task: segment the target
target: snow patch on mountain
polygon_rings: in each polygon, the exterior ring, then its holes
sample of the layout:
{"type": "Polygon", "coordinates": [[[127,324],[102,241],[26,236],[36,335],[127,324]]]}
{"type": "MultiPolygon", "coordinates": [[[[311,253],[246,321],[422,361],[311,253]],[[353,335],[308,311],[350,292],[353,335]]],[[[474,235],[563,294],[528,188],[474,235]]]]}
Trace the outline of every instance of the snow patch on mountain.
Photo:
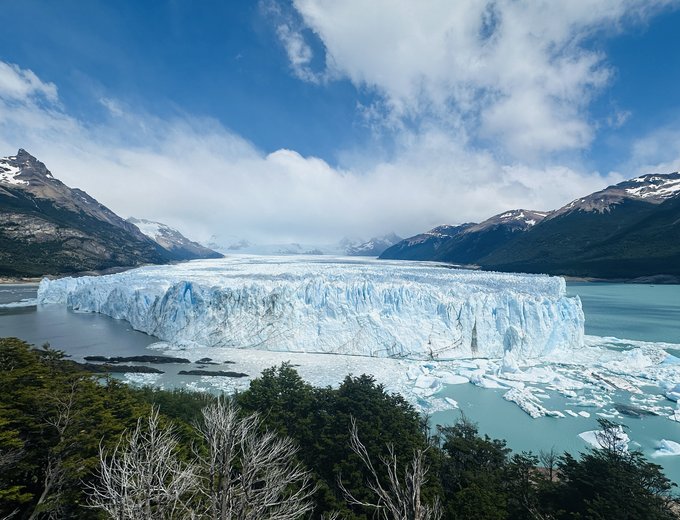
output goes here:
{"type": "Polygon", "coordinates": [[[162,223],[143,219],[129,218],[128,222],[136,226],[143,234],[174,255],[179,259],[216,258],[222,256],[214,251],[188,239],[177,230],[162,223]]]}
{"type": "Polygon", "coordinates": [[[660,175],[647,175],[635,178],[630,181],[640,184],[640,186],[624,189],[628,194],[645,199],[651,197],[664,199],[676,196],[680,193],[680,173],[676,173],[662,176],[660,175]]]}
{"type": "Polygon", "coordinates": [[[29,185],[29,181],[22,180],[17,178],[21,173],[21,168],[15,166],[10,162],[15,160],[17,157],[7,157],[5,158],[0,158],[0,183],[4,183],[12,185],[29,185]]]}

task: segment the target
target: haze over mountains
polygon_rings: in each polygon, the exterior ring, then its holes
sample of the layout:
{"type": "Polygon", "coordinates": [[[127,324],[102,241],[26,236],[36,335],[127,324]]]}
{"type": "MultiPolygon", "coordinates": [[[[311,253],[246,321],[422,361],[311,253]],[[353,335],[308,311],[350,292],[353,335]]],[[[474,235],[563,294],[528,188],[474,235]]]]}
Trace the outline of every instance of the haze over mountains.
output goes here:
{"type": "Polygon", "coordinates": [[[548,213],[523,210],[514,210],[497,215],[479,224],[464,224],[457,226],[441,226],[407,239],[386,250],[380,257],[386,259],[432,260],[463,264],[472,264],[490,270],[556,274],[609,279],[642,277],[663,275],[680,276],[680,173],[650,174],[625,181],[571,202],[563,207],[548,213]]]}
{"type": "Polygon", "coordinates": [[[388,248],[401,241],[403,239],[392,232],[388,234],[367,239],[346,237],[335,243],[309,244],[295,242],[266,244],[258,243],[245,239],[227,239],[216,236],[211,237],[207,245],[212,248],[227,254],[294,255],[325,255],[348,256],[378,256],[388,248]]]}
{"type": "MultiPolygon", "coordinates": [[[[393,233],[368,240],[348,239],[326,246],[296,244],[255,245],[243,240],[220,247],[225,253],[282,254],[323,254],[361,256],[379,256],[384,259],[427,260],[474,266],[489,270],[544,273],[609,279],[646,277],[663,275],[680,276],[680,173],[643,175],[575,200],[555,211],[543,212],[522,209],[507,211],[481,222],[439,226],[427,232],[402,240],[393,233]]],[[[178,231],[158,222],[134,218],[126,221],[81,190],[68,187],[53,176],[44,164],[21,148],[16,155],[0,159],[0,274],[8,276],[34,276],[85,271],[202,258],[220,258],[222,254],[186,238],[178,231]]]]}
{"type": "Polygon", "coordinates": [[[212,257],[216,253],[188,248],[181,240],[172,246],[167,242],[152,240],[134,224],[123,219],[78,188],[70,188],[54,177],[44,164],[21,148],[16,155],[0,159],[0,275],[17,276],[35,276],[140,265],[147,263],[162,263],[190,258],[212,257]]]}

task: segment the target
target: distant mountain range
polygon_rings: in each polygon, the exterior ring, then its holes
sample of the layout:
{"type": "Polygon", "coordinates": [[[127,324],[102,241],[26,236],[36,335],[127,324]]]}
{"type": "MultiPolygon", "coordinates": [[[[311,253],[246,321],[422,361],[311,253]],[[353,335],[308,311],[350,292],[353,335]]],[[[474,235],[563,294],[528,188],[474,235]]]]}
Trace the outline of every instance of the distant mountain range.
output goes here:
{"type": "Polygon", "coordinates": [[[555,274],[606,279],[626,279],[669,276],[676,281],[680,275],[680,172],[668,174],[651,174],[628,180],[574,201],[555,211],[545,212],[514,210],[497,215],[479,224],[464,224],[456,226],[441,226],[402,241],[384,251],[380,259],[431,260],[476,266],[489,270],[555,274]]]}
{"type": "Polygon", "coordinates": [[[394,232],[383,236],[373,237],[368,240],[353,238],[345,238],[337,243],[329,244],[306,244],[294,243],[258,244],[245,239],[232,240],[227,246],[219,244],[225,240],[213,236],[207,245],[226,254],[252,254],[275,255],[324,255],[347,256],[370,256],[377,257],[388,248],[402,240],[394,232]]]}
{"type": "Polygon", "coordinates": [[[182,260],[221,258],[223,255],[194,241],[189,240],[177,230],[163,223],[142,219],[132,217],[127,220],[136,226],[142,233],[168,251],[172,254],[175,259],[182,260]]]}
{"type": "MultiPolygon", "coordinates": [[[[0,276],[40,276],[46,274],[69,273],[151,263],[163,263],[216,253],[168,246],[163,240],[150,239],[134,224],[123,219],[81,190],[68,187],[53,176],[44,164],[21,148],[15,156],[0,158],[0,276]]],[[[194,244],[183,238],[189,244],[194,244]]]]}

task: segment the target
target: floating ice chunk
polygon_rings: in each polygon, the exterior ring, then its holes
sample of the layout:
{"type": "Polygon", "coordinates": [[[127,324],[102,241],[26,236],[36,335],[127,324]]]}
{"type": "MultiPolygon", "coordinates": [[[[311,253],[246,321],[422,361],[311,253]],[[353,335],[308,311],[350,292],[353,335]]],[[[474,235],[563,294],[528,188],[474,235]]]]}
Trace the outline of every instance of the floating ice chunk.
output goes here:
{"type": "Polygon", "coordinates": [[[461,375],[450,372],[443,372],[439,374],[440,383],[444,384],[455,385],[460,384],[469,383],[469,379],[461,375]]]}
{"type": "Polygon", "coordinates": [[[513,388],[503,395],[506,400],[516,403],[522,409],[533,418],[543,417],[547,415],[559,417],[565,417],[561,412],[548,410],[540,404],[540,402],[536,396],[532,392],[534,389],[527,387],[522,389],[517,388],[513,388]]]}
{"type": "Polygon", "coordinates": [[[580,411],[579,410],[578,415],[585,418],[588,418],[592,415],[588,412],[584,411],[580,411]]]}
{"type": "Polygon", "coordinates": [[[445,397],[444,400],[454,408],[459,408],[459,405],[457,401],[449,397],[445,397]]]}
{"type": "MultiPolygon", "coordinates": [[[[605,445],[606,439],[604,439],[602,430],[591,430],[579,434],[579,437],[594,448],[599,449],[606,447],[605,445]]],[[[615,443],[616,448],[624,451],[628,451],[628,446],[630,439],[621,426],[617,426],[614,432],[616,438],[611,440],[615,443]]]]}
{"type": "Polygon", "coordinates": [[[496,380],[483,374],[477,373],[473,373],[470,378],[470,382],[477,386],[484,388],[491,389],[500,389],[507,387],[503,385],[496,380]]]}
{"type": "Polygon", "coordinates": [[[503,357],[500,370],[500,373],[505,374],[521,372],[515,356],[512,351],[506,351],[503,357]]]}
{"type": "Polygon", "coordinates": [[[676,456],[680,455],[680,443],[669,440],[663,439],[658,442],[655,452],[653,454],[654,457],[667,456],[676,456]]]}
{"type": "Polygon", "coordinates": [[[680,422],[680,402],[676,407],[675,411],[669,416],[670,419],[677,422],[680,422]]]}
{"type": "Polygon", "coordinates": [[[680,364],[680,358],[670,354],[668,354],[668,356],[663,360],[661,364],[666,365],[676,365],[680,364]]]}
{"type": "Polygon", "coordinates": [[[624,378],[609,374],[604,374],[600,372],[591,371],[590,375],[594,380],[603,385],[606,390],[613,389],[618,389],[627,391],[633,393],[642,393],[640,389],[626,380],[624,378]]]}
{"type": "Polygon", "coordinates": [[[572,410],[570,409],[565,409],[565,412],[569,415],[573,417],[578,417],[578,414],[572,410]]]}
{"type": "Polygon", "coordinates": [[[680,384],[676,384],[670,389],[665,394],[668,399],[672,401],[676,402],[680,401],[680,384]]]}
{"type": "Polygon", "coordinates": [[[436,387],[438,385],[438,381],[435,377],[423,374],[422,374],[416,378],[414,387],[423,389],[436,387]]]}
{"type": "Polygon", "coordinates": [[[245,348],[275,351],[333,353],[379,357],[404,357],[426,359],[499,358],[509,349],[520,360],[538,357],[554,351],[582,348],[584,319],[579,298],[567,296],[563,278],[458,270],[417,263],[342,259],[240,256],[216,260],[195,261],[171,266],[149,266],[107,276],[42,280],[37,296],[40,304],[57,303],[82,312],[96,312],[128,321],[133,328],[167,341],[193,343],[211,347],[245,348]]]}

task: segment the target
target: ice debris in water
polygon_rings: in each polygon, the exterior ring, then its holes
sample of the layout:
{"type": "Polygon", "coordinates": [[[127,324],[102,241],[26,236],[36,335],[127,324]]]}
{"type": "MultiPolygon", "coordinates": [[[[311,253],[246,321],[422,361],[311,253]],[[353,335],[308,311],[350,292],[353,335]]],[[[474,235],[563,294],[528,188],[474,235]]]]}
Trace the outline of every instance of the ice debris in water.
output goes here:
{"type": "Polygon", "coordinates": [[[664,456],[675,456],[680,455],[680,443],[671,440],[661,439],[657,445],[653,456],[657,457],[664,456]]]}
{"type": "MultiPolygon", "coordinates": [[[[680,422],[680,384],[680,363],[669,352],[680,351],[680,345],[583,336],[584,319],[579,299],[566,297],[564,280],[554,277],[463,271],[422,263],[310,258],[242,257],[193,262],[172,266],[151,266],[107,276],[44,280],[39,287],[39,303],[66,305],[79,312],[97,312],[129,321],[134,328],[164,339],[162,350],[182,350],[184,356],[195,360],[206,357],[247,361],[244,371],[255,377],[265,368],[298,357],[300,375],[315,385],[338,384],[349,373],[374,375],[388,390],[401,393],[418,408],[431,412],[455,408],[455,386],[449,398],[437,394],[447,386],[467,383],[493,390],[534,417],[620,417],[615,405],[624,398],[637,407],[680,422]],[[555,393],[567,398],[563,411],[552,410],[544,403],[555,393]]],[[[227,381],[217,377],[185,382],[192,389],[234,391],[246,388],[251,378],[227,381]]]]}
{"type": "Polygon", "coordinates": [[[515,360],[537,357],[556,350],[573,350],[583,347],[584,318],[579,297],[567,297],[564,279],[540,275],[525,275],[457,270],[421,263],[281,257],[237,257],[164,266],[149,266],[106,276],[42,280],[38,293],[40,303],[62,303],[76,311],[96,312],[128,321],[134,328],[168,341],[194,342],[200,345],[268,350],[349,354],[377,357],[401,357],[443,359],[470,357],[500,357],[511,351],[515,360]]]}
{"type": "Polygon", "coordinates": [[[604,435],[605,432],[601,430],[593,430],[580,433],[579,437],[596,449],[606,448],[608,443],[612,442],[614,447],[619,450],[627,451],[630,440],[629,436],[626,434],[622,426],[618,425],[613,428],[611,439],[604,435]]]}

